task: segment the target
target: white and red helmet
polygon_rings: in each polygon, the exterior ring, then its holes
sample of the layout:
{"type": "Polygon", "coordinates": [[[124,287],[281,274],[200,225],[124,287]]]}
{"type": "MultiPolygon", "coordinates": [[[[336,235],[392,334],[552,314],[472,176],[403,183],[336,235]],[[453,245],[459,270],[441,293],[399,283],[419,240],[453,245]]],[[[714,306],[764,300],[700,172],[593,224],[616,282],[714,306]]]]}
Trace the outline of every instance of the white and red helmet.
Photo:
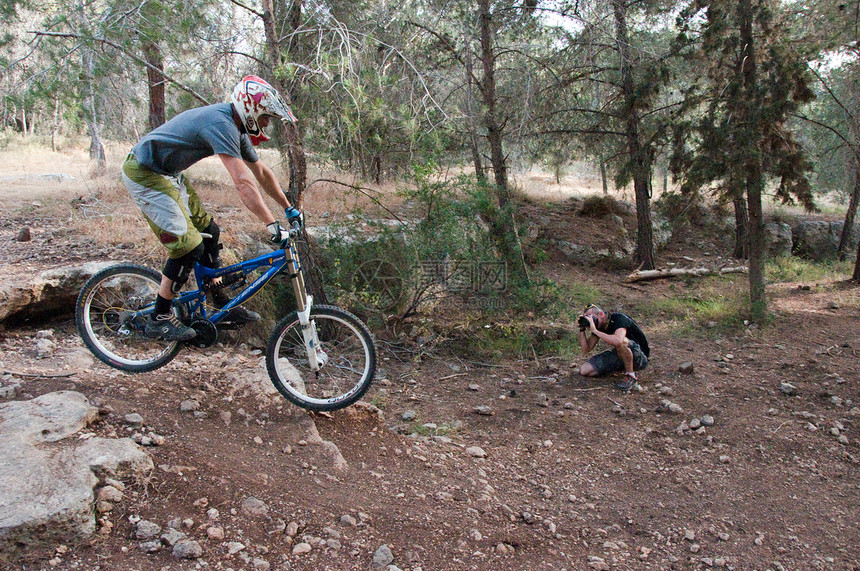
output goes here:
{"type": "Polygon", "coordinates": [[[231,103],[238,114],[254,146],[270,139],[259,126],[258,119],[264,115],[268,115],[280,118],[281,120],[295,122],[296,118],[280,95],[269,83],[257,76],[250,75],[243,78],[234,88],[231,98],[231,103]]]}

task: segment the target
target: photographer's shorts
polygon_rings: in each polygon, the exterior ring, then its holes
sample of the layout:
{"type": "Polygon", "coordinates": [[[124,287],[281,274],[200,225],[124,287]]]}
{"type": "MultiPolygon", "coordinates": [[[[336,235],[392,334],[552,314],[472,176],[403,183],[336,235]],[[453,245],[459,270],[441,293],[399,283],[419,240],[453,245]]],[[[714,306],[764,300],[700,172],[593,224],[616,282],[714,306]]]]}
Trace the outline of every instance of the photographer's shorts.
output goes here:
{"type": "Polygon", "coordinates": [[[198,196],[185,176],[181,174],[175,177],[158,174],[140,165],[133,154],[129,154],[122,167],[124,182],[132,198],[146,218],[152,231],[167,250],[170,258],[179,258],[195,249],[203,241],[200,232],[207,227],[212,218],[203,208],[198,196]]]}
{"type": "MultiPolygon", "coordinates": [[[[598,354],[588,360],[599,376],[608,375],[617,372],[621,372],[625,371],[625,365],[615,349],[611,349],[598,354]]],[[[648,358],[642,351],[638,343],[632,340],[628,340],[628,345],[633,354],[634,366],[634,372],[643,369],[648,365],[648,358]]]]}

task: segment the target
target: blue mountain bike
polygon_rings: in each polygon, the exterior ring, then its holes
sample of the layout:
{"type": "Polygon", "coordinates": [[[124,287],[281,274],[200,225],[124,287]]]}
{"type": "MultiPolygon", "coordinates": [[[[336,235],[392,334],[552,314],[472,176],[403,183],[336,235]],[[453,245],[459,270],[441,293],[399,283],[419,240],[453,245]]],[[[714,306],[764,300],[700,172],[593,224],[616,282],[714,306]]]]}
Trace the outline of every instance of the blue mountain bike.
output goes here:
{"type": "MultiPolygon", "coordinates": [[[[231,309],[247,301],[280,273],[285,271],[291,282],[296,300],[296,310],[279,321],[269,337],[265,353],[267,370],[273,384],[282,395],[298,406],[315,411],[337,410],[355,403],[370,387],[376,370],[376,350],[372,333],[356,316],[340,308],[324,305],[314,306],[312,296],[307,294],[298,255],[291,238],[278,250],[234,265],[216,269],[196,265],[194,269],[196,289],[179,293],[171,306],[178,318],[196,331],[197,335],[187,342],[167,341],[149,338],[144,333],[146,322],[152,312],[161,279],[160,272],[135,264],[118,264],[96,273],[83,286],[76,303],[76,326],[85,344],[98,359],[110,366],[126,372],[148,372],[159,368],[170,362],[186,344],[204,349],[217,342],[219,326],[231,309]],[[207,305],[207,293],[215,287],[230,288],[239,293],[221,309],[207,305]]],[[[291,230],[292,239],[299,230],[291,230]]]]}

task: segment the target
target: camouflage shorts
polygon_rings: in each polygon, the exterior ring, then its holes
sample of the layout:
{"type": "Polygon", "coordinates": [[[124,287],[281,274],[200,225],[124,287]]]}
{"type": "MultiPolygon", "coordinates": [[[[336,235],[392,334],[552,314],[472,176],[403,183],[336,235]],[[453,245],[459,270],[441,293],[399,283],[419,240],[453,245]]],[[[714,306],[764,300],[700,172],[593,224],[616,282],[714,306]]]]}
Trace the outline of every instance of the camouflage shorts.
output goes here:
{"type": "Polygon", "coordinates": [[[197,194],[185,176],[181,174],[176,177],[161,175],[141,166],[133,154],[129,154],[122,167],[124,182],[132,198],[144,215],[152,231],[167,250],[170,258],[178,258],[190,252],[203,241],[200,232],[208,226],[212,218],[204,209],[197,194]]]}
{"type": "MultiPolygon", "coordinates": [[[[588,360],[599,376],[608,375],[617,372],[621,372],[625,370],[625,365],[615,349],[610,349],[594,356],[588,360]]],[[[629,339],[628,345],[633,354],[634,364],[634,372],[643,369],[648,365],[648,357],[644,355],[638,343],[629,339]]]]}

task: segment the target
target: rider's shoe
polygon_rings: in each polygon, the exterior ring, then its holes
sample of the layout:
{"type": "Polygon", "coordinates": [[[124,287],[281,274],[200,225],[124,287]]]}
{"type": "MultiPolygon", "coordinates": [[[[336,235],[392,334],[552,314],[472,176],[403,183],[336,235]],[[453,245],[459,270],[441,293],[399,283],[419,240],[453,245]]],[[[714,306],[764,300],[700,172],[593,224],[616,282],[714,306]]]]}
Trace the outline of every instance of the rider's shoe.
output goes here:
{"type": "MultiPolygon", "coordinates": [[[[241,306],[237,306],[228,311],[228,312],[221,321],[223,324],[241,325],[260,321],[262,317],[258,313],[247,309],[241,306]]],[[[231,301],[231,298],[221,291],[216,291],[212,297],[212,301],[215,307],[220,310],[231,301]]]]}
{"type": "Polygon", "coordinates": [[[231,309],[225,316],[221,322],[239,325],[260,321],[261,317],[259,313],[252,311],[240,306],[238,306],[231,309]]]}
{"type": "Polygon", "coordinates": [[[145,326],[145,335],[150,338],[168,341],[186,341],[196,337],[196,331],[192,328],[185,325],[172,313],[159,315],[151,315],[145,326]]]}

